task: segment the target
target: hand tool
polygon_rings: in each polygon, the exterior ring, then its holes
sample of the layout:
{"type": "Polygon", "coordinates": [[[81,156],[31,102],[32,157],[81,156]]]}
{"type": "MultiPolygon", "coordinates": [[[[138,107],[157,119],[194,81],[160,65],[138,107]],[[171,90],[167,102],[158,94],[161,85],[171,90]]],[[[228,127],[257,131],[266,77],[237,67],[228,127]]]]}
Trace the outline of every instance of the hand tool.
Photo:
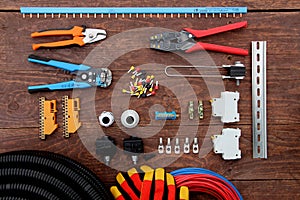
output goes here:
{"type": "Polygon", "coordinates": [[[214,28],[206,30],[196,30],[189,28],[185,28],[179,32],[166,32],[154,35],[150,37],[150,48],[163,51],[184,51],[188,53],[200,50],[204,50],[220,52],[231,54],[246,56],[248,55],[248,51],[243,49],[212,44],[200,42],[196,42],[194,39],[208,36],[237,29],[243,28],[247,28],[247,20],[242,22],[236,23],[214,28]]]}
{"type": "Polygon", "coordinates": [[[179,18],[182,16],[187,19],[188,13],[193,18],[197,15],[199,19],[203,15],[207,18],[210,14],[213,18],[216,14],[221,18],[223,14],[226,17],[239,15],[241,18],[242,14],[247,14],[247,7],[21,7],[20,10],[23,15],[24,19],[27,13],[31,19],[33,14],[36,14],[38,19],[42,14],[46,18],[49,13],[53,19],[55,14],[60,18],[63,14],[67,19],[70,14],[74,19],[77,13],[81,19],[83,16],[83,14],[86,14],[88,19],[92,15],[95,19],[99,14],[103,18],[105,14],[109,18],[113,15],[116,19],[120,14],[124,18],[127,13],[129,18],[133,17],[138,18],[140,14],[144,19],[146,16],[146,14],[149,14],[151,19],[154,16],[159,17],[161,16],[165,18],[169,15],[172,18],[179,18]]]}
{"type": "Polygon", "coordinates": [[[262,158],[267,159],[267,100],[267,75],[266,77],[267,69],[267,41],[252,41],[252,123],[253,145],[253,158],[262,158]]]}
{"type": "Polygon", "coordinates": [[[35,32],[31,34],[32,38],[48,36],[63,36],[68,35],[73,36],[73,39],[69,40],[60,41],[47,43],[35,44],[32,45],[33,50],[36,50],[42,47],[44,48],[59,47],[73,45],[77,45],[82,46],[86,44],[96,42],[102,40],[106,38],[106,31],[101,29],[96,29],[86,28],[85,26],[79,27],[81,26],[74,26],[74,27],[70,29],[60,30],[44,30],[39,32],[35,32]]]}
{"type": "Polygon", "coordinates": [[[57,83],[53,84],[40,85],[34,86],[29,86],[28,89],[29,93],[37,92],[42,91],[46,91],[63,90],[79,88],[87,88],[95,86],[103,87],[104,88],[108,87],[111,83],[112,79],[112,75],[111,71],[107,68],[93,68],[86,65],[80,64],[76,64],[45,58],[39,57],[31,54],[28,58],[29,62],[37,63],[46,65],[51,66],[68,71],[73,75],[77,75],[76,79],[64,82],[57,83]]]}
{"type": "Polygon", "coordinates": [[[163,112],[155,111],[155,120],[174,120],[180,115],[176,114],[176,112],[175,111],[167,112],[163,112]]]}
{"type": "Polygon", "coordinates": [[[81,122],[79,120],[80,103],[80,99],[78,98],[71,99],[66,95],[62,97],[63,116],[63,135],[65,138],[69,138],[69,134],[71,133],[75,133],[81,126],[81,122]]]}
{"type": "Polygon", "coordinates": [[[240,81],[240,80],[244,79],[246,73],[246,69],[244,65],[240,61],[236,61],[234,65],[211,66],[188,66],[174,65],[166,66],[165,69],[165,74],[170,77],[185,77],[198,78],[196,77],[205,78],[209,78],[222,77],[222,79],[234,79],[236,80],[236,84],[239,85],[240,81]],[[195,69],[199,68],[203,69],[206,68],[210,69],[219,68],[224,68],[226,69],[228,74],[227,75],[213,74],[208,74],[210,75],[204,74],[202,75],[198,74],[194,75],[182,74],[172,74],[167,71],[170,69],[174,68],[172,69],[179,68],[183,68],[190,69],[194,68],[195,69]]]}
{"type": "Polygon", "coordinates": [[[115,144],[115,143],[114,139],[109,136],[104,136],[101,138],[97,138],[96,141],[96,154],[100,156],[101,156],[104,161],[106,165],[109,165],[111,158],[116,154],[117,148],[115,144]]]}

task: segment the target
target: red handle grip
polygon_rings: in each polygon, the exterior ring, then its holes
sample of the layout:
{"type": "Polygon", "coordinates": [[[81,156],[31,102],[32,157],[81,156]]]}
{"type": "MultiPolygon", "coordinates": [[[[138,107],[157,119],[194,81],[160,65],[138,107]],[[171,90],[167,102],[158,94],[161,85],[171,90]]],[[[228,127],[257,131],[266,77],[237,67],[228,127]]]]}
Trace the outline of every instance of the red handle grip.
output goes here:
{"type": "Polygon", "coordinates": [[[237,55],[246,56],[248,55],[248,51],[244,49],[237,48],[224,46],[212,44],[199,42],[197,43],[189,49],[184,52],[188,53],[200,50],[206,50],[219,52],[231,54],[237,55]]]}
{"type": "Polygon", "coordinates": [[[197,38],[199,38],[207,36],[216,34],[233,30],[241,28],[246,28],[247,26],[247,21],[244,21],[240,22],[223,26],[218,27],[206,30],[196,30],[188,28],[184,28],[184,30],[190,33],[196,37],[197,38]]]}

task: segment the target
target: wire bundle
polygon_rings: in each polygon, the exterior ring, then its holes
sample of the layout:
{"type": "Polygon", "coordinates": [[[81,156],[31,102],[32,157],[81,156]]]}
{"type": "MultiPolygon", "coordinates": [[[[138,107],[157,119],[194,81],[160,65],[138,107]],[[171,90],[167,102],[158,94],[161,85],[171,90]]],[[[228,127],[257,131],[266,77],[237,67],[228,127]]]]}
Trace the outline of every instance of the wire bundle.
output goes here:
{"type": "Polygon", "coordinates": [[[176,187],[187,186],[190,192],[201,192],[209,194],[215,197],[220,200],[241,200],[243,199],[241,195],[234,185],[224,177],[212,171],[206,169],[198,168],[185,168],[177,170],[170,173],[174,176],[176,183],[176,187]]]}
{"type": "Polygon", "coordinates": [[[0,154],[0,199],[5,199],[9,200],[18,199],[45,199],[54,200],[58,199],[71,200],[77,199],[102,200],[114,199],[109,192],[95,174],[79,163],[59,154],[42,151],[18,151],[8,153],[0,154]]]}

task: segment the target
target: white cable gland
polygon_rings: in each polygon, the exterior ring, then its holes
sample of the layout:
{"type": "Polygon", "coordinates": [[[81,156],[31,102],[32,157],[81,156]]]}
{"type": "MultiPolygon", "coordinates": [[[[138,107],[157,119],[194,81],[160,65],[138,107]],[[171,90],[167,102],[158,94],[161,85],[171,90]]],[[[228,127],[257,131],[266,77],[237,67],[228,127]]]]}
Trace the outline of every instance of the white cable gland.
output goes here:
{"type": "Polygon", "coordinates": [[[123,112],[121,116],[121,122],[124,127],[129,128],[133,128],[137,126],[139,122],[139,116],[137,112],[133,110],[127,110],[123,112]]]}
{"type": "Polygon", "coordinates": [[[114,117],[112,112],[103,111],[98,118],[99,122],[101,126],[108,127],[112,125],[114,121],[114,117]]]}

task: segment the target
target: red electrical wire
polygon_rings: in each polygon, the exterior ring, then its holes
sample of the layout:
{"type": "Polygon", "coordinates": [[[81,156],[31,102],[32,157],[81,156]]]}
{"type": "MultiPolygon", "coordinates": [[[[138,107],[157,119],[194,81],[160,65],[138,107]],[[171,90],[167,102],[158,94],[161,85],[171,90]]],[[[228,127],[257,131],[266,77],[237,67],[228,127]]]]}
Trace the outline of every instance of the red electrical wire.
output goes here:
{"type": "Polygon", "coordinates": [[[231,186],[223,180],[217,177],[211,175],[205,174],[193,174],[189,175],[180,175],[174,176],[176,184],[177,187],[186,186],[189,188],[189,191],[194,192],[201,192],[209,194],[215,197],[219,200],[239,200],[239,196],[231,186]]]}
{"type": "Polygon", "coordinates": [[[224,191],[217,186],[216,187],[217,181],[216,184],[212,183],[209,183],[205,181],[197,180],[193,180],[195,181],[186,181],[184,184],[184,185],[189,187],[190,191],[198,192],[202,192],[210,194],[214,196],[218,199],[226,199],[230,198],[224,191]]]}
{"type": "MultiPolygon", "coordinates": [[[[214,176],[206,175],[202,175],[201,177],[197,177],[197,181],[201,181],[204,185],[202,187],[208,188],[212,188],[217,192],[221,194],[223,195],[221,196],[227,196],[227,195],[231,196],[235,196],[234,195],[230,189],[228,190],[227,188],[228,186],[226,182],[214,176]],[[224,187],[224,183],[225,185],[225,190],[224,187]]],[[[183,177],[184,182],[185,181],[189,181],[189,177],[183,177]]],[[[195,185],[198,186],[195,188],[199,187],[199,185],[195,185]]],[[[195,182],[190,182],[191,184],[195,182]]]]}
{"type": "Polygon", "coordinates": [[[180,175],[175,177],[176,183],[178,187],[182,186],[184,185],[189,187],[190,191],[194,191],[207,193],[217,198],[218,199],[239,199],[237,195],[234,190],[232,190],[230,186],[227,183],[220,179],[216,177],[210,175],[200,174],[196,174],[194,175],[180,175]]]}

